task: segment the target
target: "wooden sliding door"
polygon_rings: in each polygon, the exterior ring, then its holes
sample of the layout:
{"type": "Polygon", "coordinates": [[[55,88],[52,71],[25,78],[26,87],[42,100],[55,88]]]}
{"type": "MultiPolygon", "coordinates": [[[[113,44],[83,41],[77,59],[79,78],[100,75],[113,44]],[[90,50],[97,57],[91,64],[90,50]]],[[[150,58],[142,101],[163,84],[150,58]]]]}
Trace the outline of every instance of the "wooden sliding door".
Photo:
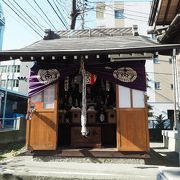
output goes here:
{"type": "Polygon", "coordinates": [[[57,121],[57,92],[58,88],[57,84],[56,84],[49,87],[43,91],[34,96],[30,99],[31,103],[31,105],[35,105],[35,111],[34,111],[32,116],[32,120],[28,120],[27,127],[26,137],[28,148],[31,150],[56,150],[57,146],[57,130],[58,126],[57,121]]]}
{"type": "Polygon", "coordinates": [[[149,136],[148,129],[147,110],[144,98],[144,92],[142,91],[131,89],[121,86],[117,86],[116,92],[117,94],[117,125],[117,147],[119,151],[149,151],[149,136]]]}

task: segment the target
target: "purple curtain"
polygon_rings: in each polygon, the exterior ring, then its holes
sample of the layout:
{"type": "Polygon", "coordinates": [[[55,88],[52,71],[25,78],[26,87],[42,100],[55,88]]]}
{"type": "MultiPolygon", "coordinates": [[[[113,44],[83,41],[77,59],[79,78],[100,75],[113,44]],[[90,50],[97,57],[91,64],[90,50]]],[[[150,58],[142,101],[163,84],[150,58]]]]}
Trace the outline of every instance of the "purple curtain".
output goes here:
{"type": "MultiPolygon", "coordinates": [[[[146,82],[145,65],[145,61],[123,61],[119,62],[114,62],[98,64],[85,64],[85,69],[89,72],[94,74],[101,78],[117,84],[120,85],[134,89],[145,91],[146,91],[146,82]]],[[[56,82],[63,79],[67,76],[71,75],[79,71],[80,65],[81,64],[71,64],[51,63],[36,63],[31,69],[29,81],[29,97],[30,97],[40,92],[56,82]]]]}
{"type": "Polygon", "coordinates": [[[87,71],[96,75],[104,79],[117,84],[120,85],[130,88],[139,90],[146,91],[146,80],[145,65],[145,61],[121,61],[117,62],[113,62],[101,64],[96,64],[86,65],[85,67],[86,71],[87,71]]]}
{"type": "Polygon", "coordinates": [[[65,77],[75,73],[79,71],[80,65],[78,64],[68,64],[52,63],[54,64],[48,63],[37,63],[31,68],[29,82],[29,97],[30,97],[40,92],[45,89],[49,86],[60,80],[64,79],[65,77]]]}

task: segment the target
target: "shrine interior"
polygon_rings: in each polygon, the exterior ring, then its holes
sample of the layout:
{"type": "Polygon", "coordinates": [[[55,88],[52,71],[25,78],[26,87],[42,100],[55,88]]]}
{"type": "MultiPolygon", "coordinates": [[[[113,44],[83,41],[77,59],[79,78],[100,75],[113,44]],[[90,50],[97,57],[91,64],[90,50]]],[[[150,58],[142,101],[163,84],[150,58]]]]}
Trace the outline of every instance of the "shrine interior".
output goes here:
{"type": "Polygon", "coordinates": [[[90,73],[87,74],[86,79],[86,91],[87,113],[87,128],[89,132],[89,136],[85,137],[81,136],[81,119],[82,97],[82,77],[81,73],[77,73],[67,77],[63,80],[59,80],[59,89],[58,98],[59,102],[58,109],[58,147],[79,148],[87,148],[116,147],[116,86],[115,84],[100,78],[90,73]]]}

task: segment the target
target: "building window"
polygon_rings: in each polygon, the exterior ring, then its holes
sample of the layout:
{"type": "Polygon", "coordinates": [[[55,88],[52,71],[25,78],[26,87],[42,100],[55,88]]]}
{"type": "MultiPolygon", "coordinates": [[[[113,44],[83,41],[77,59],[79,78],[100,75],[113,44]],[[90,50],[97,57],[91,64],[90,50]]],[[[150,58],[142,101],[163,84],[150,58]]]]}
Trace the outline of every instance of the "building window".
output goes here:
{"type": "Polygon", "coordinates": [[[9,68],[9,72],[11,73],[14,72],[14,68],[13,65],[11,65],[7,68],[9,68]]]}
{"type": "Polygon", "coordinates": [[[169,58],[169,64],[172,64],[172,58],[169,58]]]}
{"type": "Polygon", "coordinates": [[[0,73],[5,73],[7,70],[7,66],[0,66],[0,73]]]}
{"type": "Polygon", "coordinates": [[[4,87],[5,87],[6,80],[1,80],[0,83],[1,86],[4,87]]]}
{"type": "Polygon", "coordinates": [[[156,90],[160,90],[161,89],[160,86],[160,82],[155,82],[155,88],[156,90]]]}
{"type": "Polygon", "coordinates": [[[15,79],[17,80],[13,80],[13,87],[19,87],[19,80],[15,79]]]}
{"type": "Polygon", "coordinates": [[[99,2],[98,4],[97,2],[96,9],[96,18],[99,19],[103,19],[104,18],[105,4],[104,2],[99,2]]]}
{"type": "Polygon", "coordinates": [[[154,65],[155,64],[160,64],[159,58],[153,58],[154,65]]]}
{"type": "Polygon", "coordinates": [[[20,72],[20,65],[15,65],[13,71],[14,72],[18,72],[16,73],[20,72]]]}
{"type": "Polygon", "coordinates": [[[124,19],[124,9],[120,9],[122,10],[117,10],[113,11],[115,12],[115,19],[124,19]]]}
{"type": "Polygon", "coordinates": [[[173,84],[170,85],[171,89],[172,91],[173,89],[173,84]]]}
{"type": "Polygon", "coordinates": [[[12,87],[12,79],[9,79],[7,82],[7,87],[12,87]]]}
{"type": "Polygon", "coordinates": [[[16,72],[20,72],[20,65],[17,65],[16,68],[16,72]]]}

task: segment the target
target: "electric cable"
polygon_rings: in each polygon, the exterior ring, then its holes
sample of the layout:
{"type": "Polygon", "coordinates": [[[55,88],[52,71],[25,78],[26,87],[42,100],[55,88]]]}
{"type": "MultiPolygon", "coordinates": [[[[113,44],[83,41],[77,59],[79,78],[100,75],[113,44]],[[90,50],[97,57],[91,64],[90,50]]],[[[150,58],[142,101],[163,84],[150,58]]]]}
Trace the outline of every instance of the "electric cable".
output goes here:
{"type": "Polygon", "coordinates": [[[57,30],[48,17],[39,5],[36,1],[37,0],[33,0],[36,5],[41,11],[47,19],[54,29],[54,30],[58,31],[57,30]]]}
{"type": "Polygon", "coordinates": [[[63,21],[62,19],[54,8],[52,4],[51,4],[49,0],[47,0],[48,3],[51,7],[60,20],[66,29],[67,30],[68,29],[66,25],[63,21]]]}
{"type": "Polygon", "coordinates": [[[6,6],[7,5],[17,16],[24,22],[37,34],[42,38],[44,37],[35,29],[33,28],[35,27],[31,26],[32,25],[27,22],[26,21],[26,20],[17,13],[7,2],[5,2],[5,0],[2,0],[2,2],[4,2],[6,6]]]}
{"type": "MultiPolygon", "coordinates": [[[[129,12],[135,12],[135,13],[143,14],[149,16],[149,14],[148,13],[145,13],[140,11],[128,10],[128,9],[125,9],[126,11],[129,11],[129,12]]],[[[111,5],[104,4],[104,6],[106,6],[109,7],[113,9],[113,7],[111,5]]],[[[125,6],[129,6],[127,4],[124,4],[125,6]]],[[[97,4],[97,2],[94,2],[94,5],[96,3],[97,4]]],[[[93,3],[93,2],[90,2],[90,3],[93,3]]],[[[89,2],[89,1],[88,1],[89,2]]],[[[114,5],[114,4],[113,4],[114,5]]]]}
{"type": "Polygon", "coordinates": [[[14,18],[17,22],[23,26],[24,26],[24,27],[28,32],[29,30],[29,34],[30,33],[33,35],[31,31],[28,29],[30,28],[28,28],[20,21],[18,20],[20,19],[18,19],[14,16],[9,13],[9,11],[8,12],[5,8],[4,11],[8,14],[10,15],[8,16],[11,16],[14,21],[14,18]]]}
{"type": "Polygon", "coordinates": [[[67,27],[68,25],[68,24],[64,16],[61,12],[55,1],[53,0],[53,2],[56,7],[56,8],[61,16],[63,20],[67,27]]]}
{"type": "MultiPolygon", "coordinates": [[[[149,22],[148,21],[137,19],[129,17],[123,15],[124,18],[134,20],[145,22],[149,22]]],[[[102,13],[101,11],[98,11],[94,9],[92,9],[92,11],[102,13]]],[[[112,16],[114,16],[114,14],[110,13],[105,13],[112,16]]]]}
{"type": "MultiPolygon", "coordinates": [[[[148,15],[147,17],[133,14],[130,14],[125,12],[124,14],[131,16],[133,16],[143,18],[148,19],[148,15]]],[[[112,10],[116,10],[116,9],[112,7],[105,4],[105,6],[107,6],[111,8],[112,10]]],[[[96,10],[98,9],[95,7],[88,7],[96,10]]],[[[108,11],[110,13],[113,11],[106,9],[106,11],[108,11]]],[[[102,6],[98,6],[98,8],[104,7],[102,6]]],[[[127,10],[125,9],[125,11],[129,11],[127,10]]],[[[107,12],[106,14],[108,14],[107,12]]],[[[118,10],[118,9],[117,8],[117,10],[118,10]]]]}
{"type": "Polygon", "coordinates": [[[14,0],[13,0],[18,7],[25,13],[34,24],[36,24],[37,27],[44,32],[44,30],[40,25],[36,23],[33,19],[21,6],[14,0]]]}
{"type": "Polygon", "coordinates": [[[67,7],[66,7],[64,2],[63,4],[61,0],[61,5],[60,2],[57,0],[55,1],[59,4],[59,6],[64,8],[62,10],[66,13],[67,17],[69,16],[70,18],[69,14],[70,16],[70,12],[68,12],[67,7]]]}
{"type": "Polygon", "coordinates": [[[46,23],[53,28],[54,28],[42,15],[38,12],[28,0],[24,0],[28,3],[29,7],[30,5],[32,9],[43,19],[45,23],[46,23]]]}

